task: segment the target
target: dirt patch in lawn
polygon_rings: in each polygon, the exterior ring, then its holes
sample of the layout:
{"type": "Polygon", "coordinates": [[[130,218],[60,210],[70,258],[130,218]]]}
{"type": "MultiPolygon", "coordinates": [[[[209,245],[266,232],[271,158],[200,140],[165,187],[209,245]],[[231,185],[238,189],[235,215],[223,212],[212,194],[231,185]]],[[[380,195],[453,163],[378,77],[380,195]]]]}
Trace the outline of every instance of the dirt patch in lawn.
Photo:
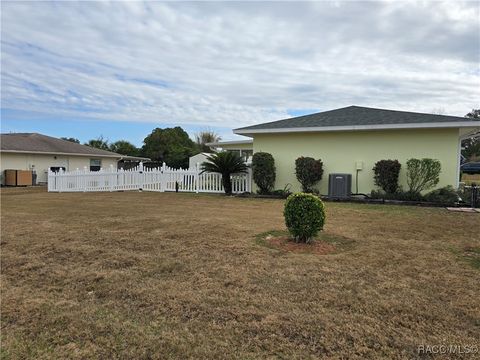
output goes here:
{"type": "Polygon", "coordinates": [[[354,240],[344,237],[322,231],[311,243],[296,243],[287,231],[271,231],[257,235],[257,242],[268,247],[287,252],[309,254],[323,255],[335,253],[351,248],[354,244],[354,240]]]}

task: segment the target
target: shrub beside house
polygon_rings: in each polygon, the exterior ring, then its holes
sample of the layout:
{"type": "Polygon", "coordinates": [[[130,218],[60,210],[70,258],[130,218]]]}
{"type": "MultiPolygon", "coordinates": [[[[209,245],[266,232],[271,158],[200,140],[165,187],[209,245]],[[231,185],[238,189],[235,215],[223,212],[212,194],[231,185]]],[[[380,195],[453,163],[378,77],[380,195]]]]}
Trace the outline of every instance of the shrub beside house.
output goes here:
{"type": "MultiPolygon", "coordinates": [[[[233,133],[253,137],[253,152],[269,152],[274,158],[276,171],[275,188],[281,188],[290,183],[293,191],[300,191],[302,186],[295,173],[295,160],[300,157],[321,158],[323,163],[323,178],[327,178],[329,174],[335,173],[352,174],[353,181],[358,174],[358,192],[367,194],[376,189],[374,167],[380,159],[397,159],[400,165],[398,186],[408,190],[407,175],[407,160],[412,159],[435,159],[439,161],[442,169],[435,188],[442,188],[446,186],[458,187],[460,158],[460,141],[470,134],[480,130],[480,120],[460,117],[408,112],[351,106],[344,108],[237,129],[233,133]]],[[[328,181],[322,180],[314,187],[321,194],[328,194],[328,181]]]]}

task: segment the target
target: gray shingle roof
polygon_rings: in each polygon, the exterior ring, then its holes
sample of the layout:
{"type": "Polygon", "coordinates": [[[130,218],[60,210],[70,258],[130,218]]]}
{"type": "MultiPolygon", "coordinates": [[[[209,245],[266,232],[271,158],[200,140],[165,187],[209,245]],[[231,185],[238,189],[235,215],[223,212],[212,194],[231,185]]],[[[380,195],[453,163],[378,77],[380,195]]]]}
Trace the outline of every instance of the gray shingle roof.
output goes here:
{"type": "MultiPolygon", "coordinates": [[[[463,122],[476,119],[472,119],[461,117],[409,112],[355,106],[348,107],[302,116],[281,120],[235,129],[234,132],[240,132],[251,130],[259,130],[319,127],[352,126],[385,125],[414,124],[452,122],[463,122]]],[[[478,126],[478,120],[472,126],[478,126]]]]}
{"type": "Polygon", "coordinates": [[[48,136],[36,133],[11,133],[7,134],[1,134],[1,151],[7,151],[51,153],[75,154],[96,156],[115,157],[121,158],[122,155],[112,152],[95,148],[48,136]]]}

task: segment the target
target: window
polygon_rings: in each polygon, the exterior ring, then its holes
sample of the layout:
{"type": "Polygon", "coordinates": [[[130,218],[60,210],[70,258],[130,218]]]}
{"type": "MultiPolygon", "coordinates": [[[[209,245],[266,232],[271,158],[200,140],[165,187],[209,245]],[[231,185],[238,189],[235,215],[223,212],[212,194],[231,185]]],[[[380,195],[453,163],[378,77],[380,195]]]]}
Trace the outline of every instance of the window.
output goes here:
{"type": "Polygon", "coordinates": [[[66,168],[64,167],[50,167],[50,170],[53,172],[59,172],[60,170],[65,171],[66,171],[66,168]]]}
{"type": "Polygon", "coordinates": [[[235,153],[241,157],[243,161],[248,161],[248,160],[253,154],[253,150],[247,150],[231,149],[225,150],[229,152],[235,153]]]}
{"type": "Polygon", "coordinates": [[[249,158],[253,156],[253,150],[243,150],[241,151],[242,157],[245,160],[243,161],[248,161],[249,158]]]}
{"type": "Polygon", "coordinates": [[[101,168],[101,159],[90,159],[90,171],[99,171],[101,168]]]}

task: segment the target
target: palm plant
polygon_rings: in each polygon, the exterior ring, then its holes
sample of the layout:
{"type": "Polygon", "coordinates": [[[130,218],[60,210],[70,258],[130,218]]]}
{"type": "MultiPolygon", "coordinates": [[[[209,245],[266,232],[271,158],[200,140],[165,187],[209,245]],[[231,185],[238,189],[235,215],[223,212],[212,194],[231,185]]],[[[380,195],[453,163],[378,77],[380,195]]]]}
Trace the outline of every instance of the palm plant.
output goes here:
{"type": "Polygon", "coordinates": [[[237,153],[227,151],[213,154],[207,157],[207,161],[203,162],[201,166],[202,173],[207,172],[220,173],[222,176],[222,181],[225,193],[228,195],[232,195],[232,190],[231,175],[237,173],[247,173],[247,166],[237,153]]]}

